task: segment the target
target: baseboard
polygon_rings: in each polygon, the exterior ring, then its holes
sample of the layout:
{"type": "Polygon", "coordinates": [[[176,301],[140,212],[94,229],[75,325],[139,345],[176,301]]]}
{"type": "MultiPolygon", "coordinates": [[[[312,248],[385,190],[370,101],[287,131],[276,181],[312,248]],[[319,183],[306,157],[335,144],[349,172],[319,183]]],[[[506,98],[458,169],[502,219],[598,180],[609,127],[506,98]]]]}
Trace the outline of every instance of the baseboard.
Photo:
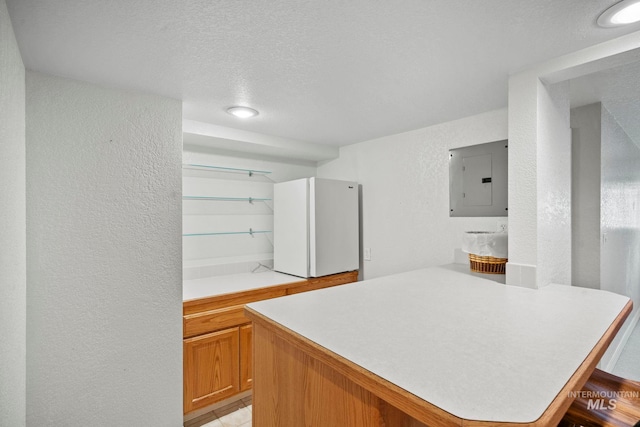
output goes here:
{"type": "Polygon", "coordinates": [[[537,267],[534,265],[514,263],[515,262],[507,262],[506,267],[506,284],[533,289],[538,289],[537,283],[536,274],[537,267]]]}
{"type": "Polygon", "coordinates": [[[628,325],[622,333],[621,339],[614,351],[607,365],[602,367],[602,370],[609,372],[613,372],[613,369],[617,363],[620,356],[626,344],[634,329],[640,320],[640,309],[638,309],[628,325]]]}
{"type": "Polygon", "coordinates": [[[197,418],[209,413],[217,409],[221,408],[239,400],[252,396],[252,390],[247,390],[249,391],[242,392],[229,398],[215,403],[203,408],[196,410],[184,415],[183,420],[186,423],[190,422],[197,418]]]}

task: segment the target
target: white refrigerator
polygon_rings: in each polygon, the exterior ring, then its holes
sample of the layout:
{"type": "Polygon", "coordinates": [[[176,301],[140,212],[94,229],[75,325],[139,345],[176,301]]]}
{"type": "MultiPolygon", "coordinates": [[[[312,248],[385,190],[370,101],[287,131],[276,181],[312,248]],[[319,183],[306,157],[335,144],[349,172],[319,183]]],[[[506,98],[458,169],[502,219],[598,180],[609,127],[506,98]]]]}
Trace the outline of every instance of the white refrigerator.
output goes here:
{"type": "Polygon", "coordinates": [[[359,266],[359,228],[358,185],[354,182],[314,178],[306,178],[274,184],[274,270],[280,272],[302,277],[318,277],[343,272],[357,270],[359,266]]]}

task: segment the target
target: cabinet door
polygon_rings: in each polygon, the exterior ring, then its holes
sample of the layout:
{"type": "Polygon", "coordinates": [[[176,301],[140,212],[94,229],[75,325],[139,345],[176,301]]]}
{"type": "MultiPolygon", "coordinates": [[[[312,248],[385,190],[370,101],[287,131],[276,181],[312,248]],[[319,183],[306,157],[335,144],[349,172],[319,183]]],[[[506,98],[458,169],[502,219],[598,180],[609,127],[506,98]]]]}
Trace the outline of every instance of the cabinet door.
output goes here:
{"type": "Polygon", "coordinates": [[[195,409],[201,408],[231,396],[239,392],[239,328],[236,327],[184,340],[184,412],[187,413],[195,409]]]}
{"type": "Polygon", "coordinates": [[[248,324],[240,327],[240,383],[241,391],[249,390],[252,386],[252,367],[253,369],[252,360],[252,325],[248,324]]]}

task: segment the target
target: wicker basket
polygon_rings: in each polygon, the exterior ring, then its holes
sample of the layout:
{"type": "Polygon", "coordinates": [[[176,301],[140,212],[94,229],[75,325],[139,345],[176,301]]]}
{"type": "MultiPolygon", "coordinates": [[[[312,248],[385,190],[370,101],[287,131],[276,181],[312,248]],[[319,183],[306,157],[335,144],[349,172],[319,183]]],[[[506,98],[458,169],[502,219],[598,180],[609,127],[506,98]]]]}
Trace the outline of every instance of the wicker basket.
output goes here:
{"type": "Polygon", "coordinates": [[[469,254],[470,266],[471,271],[474,272],[489,274],[505,274],[505,267],[508,259],[504,258],[497,258],[490,256],[480,256],[473,254],[469,254]]]}

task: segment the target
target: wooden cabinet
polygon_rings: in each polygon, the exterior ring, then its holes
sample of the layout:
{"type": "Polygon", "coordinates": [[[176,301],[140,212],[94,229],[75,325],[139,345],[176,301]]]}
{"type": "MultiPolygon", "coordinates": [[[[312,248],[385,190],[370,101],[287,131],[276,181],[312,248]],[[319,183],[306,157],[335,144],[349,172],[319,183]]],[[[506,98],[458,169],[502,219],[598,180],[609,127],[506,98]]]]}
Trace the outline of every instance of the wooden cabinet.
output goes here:
{"type": "Polygon", "coordinates": [[[183,302],[183,326],[184,348],[183,370],[184,378],[184,410],[185,414],[212,404],[252,388],[253,369],[252,336],[253,329],[249,319],[244,314],[244,305],[248,303],[357,281],[358,272],[354,271],[318,278],[314,278],[275,286],[187,301],[183,302]]]}
{"type": "Polygon", "coordinates": [[[248,324],[240,327],[240,390],[243,391],[251,389],[252,385],[252,371],[253,367],[252,362],[252,325],[248,324]]]}
{"type": "Polygon", "coordinates": [[[239,353],[239,328],[235,327],[184,340],[184,405],[185,413],[208,405],[231,396],[239,392],[240,388],[238,373],[239,353]]]}

